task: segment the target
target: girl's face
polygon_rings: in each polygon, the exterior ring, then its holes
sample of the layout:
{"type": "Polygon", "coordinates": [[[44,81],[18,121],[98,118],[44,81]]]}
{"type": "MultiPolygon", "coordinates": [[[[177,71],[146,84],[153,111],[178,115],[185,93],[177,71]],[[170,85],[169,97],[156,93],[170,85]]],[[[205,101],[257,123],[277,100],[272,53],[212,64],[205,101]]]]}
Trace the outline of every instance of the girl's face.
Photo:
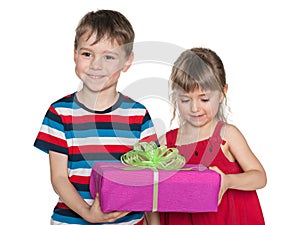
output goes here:
{"type": "Polygon", "coordinates": [[[75,70],[76,74],[82,81],[84,85],[84,88],[88,88],[90,91],[95,92],[102,91],[117,85],[117,82],[120,76],[121,71],[126,72],[130,66],[133,59],[133,54],[128,58],[126,56],[124,48],[120,46],[115,42],[112,43],[110,39],[102,39],[94,45],[96,39],[96,35],[94,33],[88,40],[88,31],[79,39],[78,48],[74,52],[74,60],[76,65],[75,70]]]}
{"type": "Polygon", "coordinates": [[[194,127],[201,127],[207,124],[213,120],[216,116],[219,109],[219,106],[223,99],[223,94],[218,91],[214,91],[206,90],[208,91],[203,91],[199,88],[191,92],[187,93],[183,91],[178,91],[177,100],[178,108],[180,115],[180,119],[194,127]]]}

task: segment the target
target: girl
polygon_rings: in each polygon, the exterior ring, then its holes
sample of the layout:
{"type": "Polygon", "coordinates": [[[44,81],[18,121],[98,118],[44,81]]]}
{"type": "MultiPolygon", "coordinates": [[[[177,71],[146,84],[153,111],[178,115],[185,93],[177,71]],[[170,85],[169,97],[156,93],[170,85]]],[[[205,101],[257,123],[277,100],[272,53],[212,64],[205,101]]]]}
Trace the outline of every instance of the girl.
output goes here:
{"type": "MultiPolygon", "coordinates": [[[[184,51],[176,61],[173,67],[170,79],[171,100],[174,107],[173,114],[173,120],[178,109],[180,123],[179,128],[170,131],[160,138],[160,144],[178,148],[185,157],[188,164],[203,164],[221,175],[221,185],[219,195],[219,201],[218,212],[192,213],[160,213],[160,221],[161,225],[244,225],[261,225],[265,224],[262,212],[256,191],[257,189],[262,188],[266,185],[266,175],[263,167],[251,150],[241,132],[233,125],[226,123],[223,109],[226,98],[227,87],[224,68],[221,60],[216,53],[211,50],[203,48],[192,48],[194,49],[184,51]]],[[[151,215],[150,224],[159,224],[157,215],[151,215]]]]}

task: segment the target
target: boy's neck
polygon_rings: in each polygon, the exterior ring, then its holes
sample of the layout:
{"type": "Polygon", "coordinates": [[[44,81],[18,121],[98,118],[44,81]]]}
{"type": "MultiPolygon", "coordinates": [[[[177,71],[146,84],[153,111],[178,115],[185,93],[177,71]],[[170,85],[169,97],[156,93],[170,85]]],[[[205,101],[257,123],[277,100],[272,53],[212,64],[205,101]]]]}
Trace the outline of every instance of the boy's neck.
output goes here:
{"type": "Polygon", "coordinates": [[[109,90],[98,92],[93,92],[86,90],[82,89],[76,94],[79,101],[81,103],[91,110],[100,111],[102,111],[114,105],[117,101],[119,97],[119,93],[115,90],[109,90]]]}

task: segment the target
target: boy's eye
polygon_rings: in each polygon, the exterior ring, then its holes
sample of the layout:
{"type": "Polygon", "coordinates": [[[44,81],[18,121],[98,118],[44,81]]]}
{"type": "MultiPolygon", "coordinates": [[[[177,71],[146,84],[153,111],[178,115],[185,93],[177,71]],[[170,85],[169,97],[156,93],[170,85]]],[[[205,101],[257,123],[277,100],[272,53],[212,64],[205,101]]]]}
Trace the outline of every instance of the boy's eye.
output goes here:
{"type": "Polygon", "coordinates": [[[87,52],[83,52],[82,55],[86,57],[90,57],[91,55],[91,53],[87,52]]]}
{"type": "Polygon", "coordinates": [[[114,60],[116,58],[114,56],[110,55],[104,55],[105,60],[114,60]]]}

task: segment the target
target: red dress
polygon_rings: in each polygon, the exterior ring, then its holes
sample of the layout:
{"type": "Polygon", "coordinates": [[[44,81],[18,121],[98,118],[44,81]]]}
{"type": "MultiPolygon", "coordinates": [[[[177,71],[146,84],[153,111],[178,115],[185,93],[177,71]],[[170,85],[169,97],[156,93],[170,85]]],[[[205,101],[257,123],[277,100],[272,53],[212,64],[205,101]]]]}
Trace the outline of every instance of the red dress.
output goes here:
{"type": "MultiPolygon", "coordinates": [[[[175,213],[173,212],[169,213],[161,212],[160,215],[161,225],[265,225],[264,219],[258,197],[256,191],[244,191],[229,189],[224,194],[221,202],[218,208],[218,212],[192,213],[175,213]]],[[[170,131],[166,133],[167,145],[169,147],[176,147],[186,158],[188,164],[198,164],[203,162],[202,156],[207,154],[207,150],[206,146],[210,143],[211,138],[209,139],[186,145],[178,146],[175,145],[178,131],[178,128],[170,131]]],[[[230,162],[223,153],[223,151],[218,147],[214,156],[210,159],[203,159],[209,164],[206,166],[216,166],[226,174],[234,174],[243,172],[241,168],[237,162],[230,162]]],[[[219,123],[216,128],[212,138],[219,137],[220,139],[220,130],[223,124],[219,123]]],[[[221,144],[225,144],[224,139],[221,144]]]]}

